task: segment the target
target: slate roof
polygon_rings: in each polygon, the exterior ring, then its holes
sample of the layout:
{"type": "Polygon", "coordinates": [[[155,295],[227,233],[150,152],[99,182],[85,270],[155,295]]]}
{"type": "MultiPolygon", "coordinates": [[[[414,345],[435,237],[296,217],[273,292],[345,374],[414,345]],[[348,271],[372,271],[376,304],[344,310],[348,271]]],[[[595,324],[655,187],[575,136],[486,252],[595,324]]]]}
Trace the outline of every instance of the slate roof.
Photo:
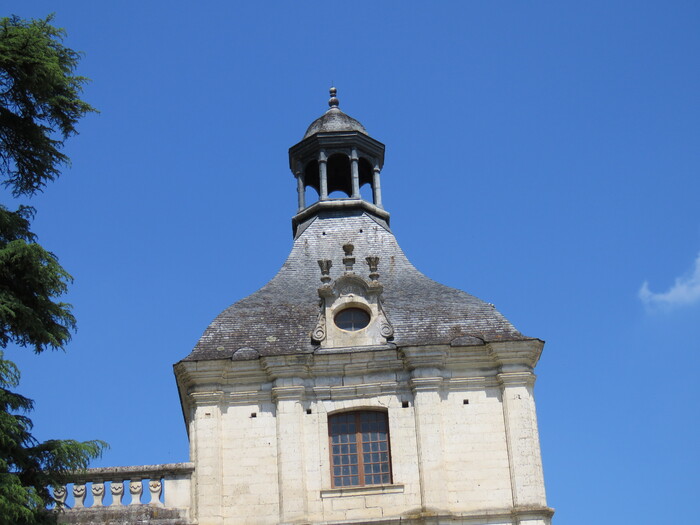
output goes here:
{"type": "Polygon", "coordinates": [[[357,120],[349,116],[337,107],[331,107],[320,117],[311,123],[302,140],[320,132],[357,131],[367,135],[365,127],[357,120]]]}
{"type": "Polygon", "coordinates": [[[320,310],[317,289],[321,285],[318,259],[332,259],[331,277],[335,279],[342,274],[343,244],[350,243],[355,246],[356,272],[366,277],[369,271],[365,262],[365,256],[379,256],[379,281],[384,285],[383,308],[394,329],[393,344],[400,345],[452,344],[467,345],[495,341],[532,339],[524,336],[491,305],[462,291],[439,284],[420,273],[409,261],[400,248],[393,234],[364,210],[325,211],[316,216],[295,241],[289,257],[275,277],[261,289],[224,310],[208,327],[186,361],[223,359],[248,360],[264,356],[311,353],[318,349],[310,338],[320,310]]]}

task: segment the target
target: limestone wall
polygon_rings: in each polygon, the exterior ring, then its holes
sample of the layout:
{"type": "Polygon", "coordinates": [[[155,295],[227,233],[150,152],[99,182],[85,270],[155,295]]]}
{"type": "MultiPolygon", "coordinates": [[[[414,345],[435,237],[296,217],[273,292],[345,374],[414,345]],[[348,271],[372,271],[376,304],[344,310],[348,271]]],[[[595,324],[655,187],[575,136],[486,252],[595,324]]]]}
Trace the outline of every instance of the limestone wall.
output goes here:
{"type": "MultiPolygon", "coordinates": [[[[517,373],[503,363],[513,348],[434,348],[439,366],[425,366],[425,350],[395,349],[267,358],[249,362],[215,361],[179,364],[176,370],[190,420],[190,435],[195,473],[193,514],[201,525],[368,522],[437,523],[548,523],[552,512],[546,505],[532,392],[534,377],[530,364],[519,366],[517,373]],[[328,421],[329,414],[360,409],[380,409],[388,414],[393,482],[382,485],[332,489],[328,421]]],[[[534,346],[527,355],[533,365],[540,348],[534,346]]]]}

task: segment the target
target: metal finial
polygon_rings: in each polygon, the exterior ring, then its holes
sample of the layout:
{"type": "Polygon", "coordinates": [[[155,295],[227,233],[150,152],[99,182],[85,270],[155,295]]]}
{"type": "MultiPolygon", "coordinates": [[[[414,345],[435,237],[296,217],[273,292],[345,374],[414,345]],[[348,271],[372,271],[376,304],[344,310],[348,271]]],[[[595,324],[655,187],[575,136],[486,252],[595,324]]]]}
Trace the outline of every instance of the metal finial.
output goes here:
{"type": "Polygon", "coordinates": [[[335,87],[331,87],[329,91],[330,93],[331,98],[330,98],[328,103],[331,108],[337,108],[339,105],[339,101],[337,97],[336,98],[337,90],[335,87]]]}

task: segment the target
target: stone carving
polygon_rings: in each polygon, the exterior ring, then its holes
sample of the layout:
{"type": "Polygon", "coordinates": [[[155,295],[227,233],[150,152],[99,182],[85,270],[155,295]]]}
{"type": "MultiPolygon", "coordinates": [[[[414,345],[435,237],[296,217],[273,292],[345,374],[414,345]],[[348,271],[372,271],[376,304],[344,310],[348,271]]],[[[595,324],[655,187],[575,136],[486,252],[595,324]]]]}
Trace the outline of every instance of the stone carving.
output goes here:
{"type": "Polygon", "coordinates": [[[103,506],[104,490],[104,483],[93,482],[92,485],[91,490],[93,497],[93,506],[99,507],[103,506]]]}
{"type": "Polygon", "coordinates": [[[84,502],[86,494],[86,488],[84,484],[80,484],[76,483],[73,487],[74,504],[74,508],[80,508],[84,507],[84,502]]]}
{"type": "Polygon", "coordinates": [[[156,479],[154,480],[150,480],[148,485],[151,497],[149,505],[162,506],[160,499],[161,492],[162,488],[162,484],[160,480],[156,479]]]}
{"type": "Polygon", "coordinates": [[[378,269],[379,257],[375,256],[369,256],[365,258],[370,270],[369,276],[371,281],[377,281],[379,276],[378,269]]]}
{"type": "Polygon", "coordinates": [[[380,304],[379,312],[379,316],[380,332],[382,336],[386,338],[390,338],[394,335],[394,331],[393,327],[389,322],[380,304]]]}
{"type": "Polygon", "coordinates": [[[324,340],[326,336],[326,319],[324,310],[322,304],[322,310],[319,314],[316,326],[312,333],[312,339],[317,342],[320,342],[324,340]]]}
{"type": "Polygon", "coordinates": [[[143,484],[141,480],[134,479],[130,481],[129,486],[129,490],[132,497],[131,505],[140,504],[140,497],[143,491],[143,484]]]}
{"type": "Polygon", "coordinates": [[[366,294],[366,288],[359,283],[353,280],[343,279],[339,279],[336,283],[336,292],[338,296],[354,295],[363,296],[366,294]]]}
{"type": "Polygon", "coordinates": [[[331,279],[329,273],[332,266],[332,260],[317,260],[318,264],[321,270],[321,281],[325,284],[329,283],[331,279]]]}
{"type": "Polygon", "coordinates": [[[53,497],[56,503],[56,508],[63,508],[65,505],[65,501],[67,497],[67,492],[65,486],[60,486],[53,489],[53,497]]]}
{"type": "Polygon", "coordinates": [[[320,312],[311,334],[312,341],[324,347],[364,346],[382,344],[394,336],[394,329],[383,311],[381,304],[381,295],[384,287],[379,281],[379,256],[366,256],[365,260],[370,270],[368,279],[352,271],[356,260],[353,256],[354,246],[347,242],[342,248],[345,256],[342,260],[344,265],[345,272],[334,280],[330,276],[331,260],[325,259],[317,261],[321,270],[321,280],[323,284],[318,288],[320,312]],[[359,328],[346,331],[335,324],[333,316],[348,308],[359,308],[365,311],[370,317],[369,323],[359,328]]]}
{"type": "Polygon", "coordinates": [[[349,273],[353,271],[353,267],[356,260],[352,255],[353,254],[354,246],[348,243],[343,246],[343,248],[345,255],[343,259],[343,263],[345,267],[345,273],[349,273]]]}
{"type": "Polygon", "coordinates": [[[122,500],[124,491],[124,487],[122,481],[113,481],[110,485],[110,490],[113,497],[113,501],[112,505],[123,505],[122,500]]]}

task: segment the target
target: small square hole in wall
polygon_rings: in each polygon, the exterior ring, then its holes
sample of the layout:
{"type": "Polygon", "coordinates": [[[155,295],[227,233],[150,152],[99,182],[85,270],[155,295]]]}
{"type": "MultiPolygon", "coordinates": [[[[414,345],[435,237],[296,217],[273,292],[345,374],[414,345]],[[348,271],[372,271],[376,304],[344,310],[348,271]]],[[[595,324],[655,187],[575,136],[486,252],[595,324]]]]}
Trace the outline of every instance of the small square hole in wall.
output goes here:
{"type": "Polygon", "coordinates": [[[463,402],[464,405],[468,405],[469,403],[469,399],[464,399],[463,402]]]}
{"type": "Polygon", "coordinates": [[[402,408],[408,408],[410,405],[408,401],[403,401],[402,404],[402,408]]]}
{"type": "Polygon", "coordinates": [[[306,414],[312,414],[312,410],[310,408],[306,410],[306,414]]]}
{"type": "Polygon", "coordinates": [[[257,417],[257,413],[253,412],[253,414],[252,412],[250,416],[251,418],[255,418],[257,417]]]}

